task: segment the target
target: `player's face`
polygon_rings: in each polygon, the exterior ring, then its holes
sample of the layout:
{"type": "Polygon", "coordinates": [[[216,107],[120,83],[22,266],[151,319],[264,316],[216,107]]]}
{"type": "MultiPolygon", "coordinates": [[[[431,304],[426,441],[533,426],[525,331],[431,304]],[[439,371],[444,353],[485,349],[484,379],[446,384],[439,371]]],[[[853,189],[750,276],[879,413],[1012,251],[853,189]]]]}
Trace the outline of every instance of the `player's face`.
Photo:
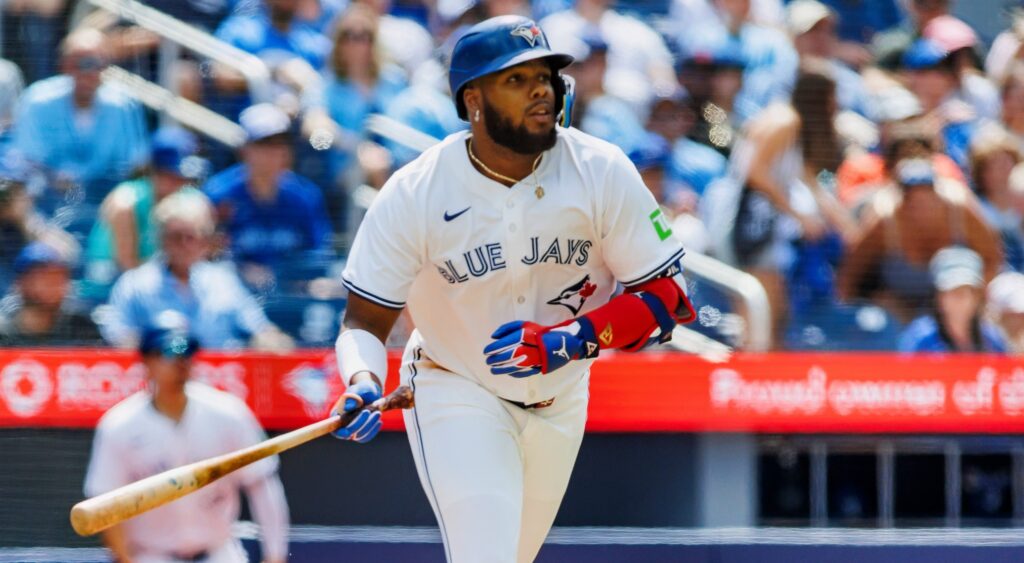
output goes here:
{"type": "Polygon", "coordinates": [[[151,384],[155,387],[155,392],[166,391],[177,391],[183,388],[190,376],[192,363],[191,357],[165,357],[159,354],[151,354],[143,357],[151,384]]]}
{"type": "Polygon", "coordinates": [[[554,106],[555,98],[552,83],[553,73],[548,63],[541,59],[524,63],[486,77],[480,84],[482,112],[487,133],[496,142],[522,154],[535,154],[551,148],[556,139],[554,106]]]}

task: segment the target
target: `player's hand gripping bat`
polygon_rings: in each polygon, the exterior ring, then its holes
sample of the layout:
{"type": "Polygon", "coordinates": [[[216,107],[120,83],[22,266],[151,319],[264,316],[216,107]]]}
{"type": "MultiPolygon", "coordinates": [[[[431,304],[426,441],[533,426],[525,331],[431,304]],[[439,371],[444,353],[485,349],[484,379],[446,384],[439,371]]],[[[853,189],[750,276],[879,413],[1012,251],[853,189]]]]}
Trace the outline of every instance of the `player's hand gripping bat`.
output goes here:
{"type": "MultiPolygon", "coordinates": [[[[254,462],[297,446],[349,424],[360,411],[357,410],[334,416],[243,449],[189,464],[154,475],[78,503],[71,509],[70,518],[72,526],[79,535],[86,536],[100,532],[127,519],[163,505],[197,490],[230,473],[254,462]]],[[[400,386],[394,391],[370,405],[368,409],[381,411],[411,408],[414,404],[413,392],[408,386],[400,386]]]]}

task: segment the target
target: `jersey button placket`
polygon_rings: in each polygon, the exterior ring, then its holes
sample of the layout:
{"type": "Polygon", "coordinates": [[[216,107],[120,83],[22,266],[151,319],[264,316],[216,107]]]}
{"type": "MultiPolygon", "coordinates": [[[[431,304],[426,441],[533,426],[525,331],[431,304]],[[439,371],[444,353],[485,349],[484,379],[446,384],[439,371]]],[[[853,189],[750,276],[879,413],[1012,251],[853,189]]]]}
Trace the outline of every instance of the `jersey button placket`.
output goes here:
{"type": "Polygon", "coordinates": [[[511,189],[506,197],[504,215],[507,233],[506,238],[509,253],[510,273],[512,273],[511,295],[516,296],[514,309],[516,317],[525,320],[532,320],[527,317],[531,312],[526,309],[528,284],[528,273],[525,266],[521,261],[527,248],[524,238],[527,233],[523,221],[523,210],[518,200],[521,195],[521,190],[511,189]]]}

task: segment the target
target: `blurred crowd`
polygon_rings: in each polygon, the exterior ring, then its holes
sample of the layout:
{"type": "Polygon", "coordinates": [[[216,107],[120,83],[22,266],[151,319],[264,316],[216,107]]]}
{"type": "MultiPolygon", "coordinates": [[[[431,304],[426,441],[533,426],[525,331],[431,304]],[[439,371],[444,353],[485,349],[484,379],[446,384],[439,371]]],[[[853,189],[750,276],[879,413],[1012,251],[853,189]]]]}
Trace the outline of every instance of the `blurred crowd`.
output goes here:
{"type": "MultiPolygon", "coordinates": [[[[337,276],[362,213],[391,172],[417,156],[416,145],[367,127],[368,117],[379,115],[437,139],[464,128],[446,86],[447,56],[465,28],[492,15],[525,14],[537,20],[553,47],[576,58],[565,71],[576,79],[574,126],[617,145],[634,162],[686,246],[754,275],[769,292],[775,349],[1024,352],[1024,10],[1001,13],[1002,29],[972,27],[957,15],[991,22],[991,3],[943,0],[462,0],[143,0],[147,4],[262,60],[270,72],[271,87],[257,96],[241,71],[183,48],[168,57],[157,34],[83,0],[9,0],[3,4],[0,71],[0,290],[0,345],[136,345],[147,320],[169,308],[188,316],[205,348],[280,350],[331,344],[345,299],[337,276]],[[141,104],[136,93],[103,74],[115,64],[239,124],[244,137],[236,147],[223,144],[201,127],[188,128],[141,104]]],[[[726,313],[742,308],[695,281],[701,331],[739,346],[744,343],[726,313]]]]}

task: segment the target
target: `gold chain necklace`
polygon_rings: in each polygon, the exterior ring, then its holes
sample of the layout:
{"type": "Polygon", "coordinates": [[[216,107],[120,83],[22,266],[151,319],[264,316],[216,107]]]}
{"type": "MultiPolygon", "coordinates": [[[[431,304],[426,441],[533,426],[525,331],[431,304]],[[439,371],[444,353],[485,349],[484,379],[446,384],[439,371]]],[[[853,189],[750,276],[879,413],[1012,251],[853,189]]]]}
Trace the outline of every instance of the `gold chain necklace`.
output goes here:
{"type": "MultiPolygon", "coordinates": [[[[478,165],[491,176],[514,185],[520,182],[520,181],[496,172],[491,169],[485,164],[474,154],[472,146],[472,138],[468,139],[468,153],[472,161],[478,165]]],[[[535,194],[538,199],[542,198],[545,194],[543,187],[538,184],[536,177],[536,171],[543,155],[542,153],[537,156],[532,167],[531,174],[534,184],[536,184],[535,194]]]]}

